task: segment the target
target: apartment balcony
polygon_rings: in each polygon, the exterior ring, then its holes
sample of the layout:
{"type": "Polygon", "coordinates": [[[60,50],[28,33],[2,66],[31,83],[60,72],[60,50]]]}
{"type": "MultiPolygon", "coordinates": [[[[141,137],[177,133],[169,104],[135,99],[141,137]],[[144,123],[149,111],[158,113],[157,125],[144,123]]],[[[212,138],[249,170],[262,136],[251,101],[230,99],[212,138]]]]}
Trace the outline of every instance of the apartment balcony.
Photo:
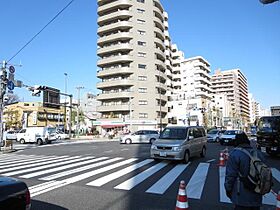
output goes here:
{"type": "Polygon", "coordinates": [[[195,77],[194,80],[197,81],[201,81],[209,85],[211,85],[210,79],[209,81],[208,79],[201,77],[195,77]]]}
{"type": "Polygon", "coordinates": [[[97,96],[97,100],[102,100],[117,99],[121,99],[128,98],[128,99],[133,96],[133,93],[132,92],[124,91],[122,92],[114,92],[106,93],[102,93],[98,95],[97,96]]]}
{"type": "Polygon", "coordinates": [[[165,19],[168,19],[168,13],[164,11],[164,13],[163,14],[165,19]]]}
{"type": "Polygon", "coordinates": [[[115,105],[105,106],[101,105],[103,106],[98,106],[97,108],[97,112],[105,112],[120,111],[128,111],[130,110],[130,106],[127,104],[123,104],[125,105],[115,105]]]}
{"type": "Polygon", "coordinates": [[[180,66],[177,66],[172,68],[173,69],[173,73],[178,72],[182,71],[181,70],[181,67],[180,66]]]}
{"type": "Polygon", "coordinates": [[[167,28],[168,30],[169,26],[169,25],[167,21],[164,21],[164,25],[166,29],[167,28]]]}
{"type": "Polygon", "coordinates": [[[133,45],[130,43],[125,43],[121,44],[117,44],[104,47],[98,49],[97,51],[97,55],[100,56],[101,56],[105,54],[117,52],[126,52],[130,50],[130,51],[133,50],[133,45]]]}
{"type": "Polygon", "coordinates": [[[167,85],[159,82],[156,82],[155,85],[157,88],[161,88],[162,89],[167,90],[167,85]]]}
{"type": "Polygon", "coordinates": [[[112,68],[101,70],[100,69],[97,73],[97,77],[99,78],[108,77],[106,76],[120,75],[124,75],[133,74],[134,72],[132,68],[128,67],[120,67],[118,68],[112,68]]]}
{"type": "Polygon", "coordinates": [[[210,92],[212,92],[212,89],[206,85],[201,83],[197,83],[199,84],[195,84],[195,88],[199,88],[204,89],[210,92]]]}
{"type": "Polygon", "coordinates": [[[168,31],[166,30],[165,29],[164,34],[166,37],[170,37],[170,35],[168,31]]]}
{"type": "Polygon", "coordinates": [[[164,34],[164,30],[163,32],[160,28],[156,27],[154,27],[154,31],[157,35],[158,36],[162,39],[160,40],[165,40],[164,34]]]}
{"type": "Polygon", "coordinates": [[[164,40],[165,47],[166,46],[170,46],[170,41],[168,40],[164,40]]]}
{"type": "Polygon", "coordinates": [[[161,106],[159,105],[157,105],[156,111],[160,112],[160,108],[162,113],[167,113],[168,112],[168,108],[167,104],[164,106],[159,107],[161,106]]]}
{"type": "Polygon", "coordinates": [[[170,57],[171,55],[170,51],[168,50],[166,50],[164,51],[165,55],[166,56],[170,57]]]}
{"type": "Polygon", "coordinates": [[[102,68],[103,67],[107,65],[120,63],[133,62],[133,57],[130,55],[116,55],[118,56],[113,56],[105,58],[103,58],[97,61],[97,66],[102,68]]]}
{"type": "Polygon", "coordinates": [[[133,38],[133,34],[130,32],[118,32],[120,33],[115,33],[107,36],[101,37],[99,37],[97,43],[99,46],[104,44],[107,43],[108,43],[119,40],[129,40],[133,38]]]}
{"type": "Polygon", "coordinates": [[[163,60],[165,60],[165,55],[163,51],[159,48],[155,48],[155,54],[158,56],[163,60]]]}
{"type": "Polygon", "coordinates": [[[164,73],[158,70],[156,70],[156,75],[161,77],[165,79],[166,81],[168,78],[166,72],[164,73]]]}
{"type": "MultiPolygon", "coordinates": [[[[195,70],[195,74],[201,74],[206,77],[209,78],[209,82],[211,79],[211,77],[207,72],[201,69],[197,69],[199,70],[195,70]]],[[[212,82],[213,81],[211,81],[211,82],[212,82]]]]}
{"type": "Polygon", "coordinates": [[[224,83],[229,83],[233,84],[233,79],[218,79],[220,80],[214,79],[212,77],[212,81],[213,85],[215,82],[215,84],[224,83]]]}
{"type": "Polygon", "coordinates": [[[205,64],[201,62],[195,62],[194,65],[194,67],[203,67],[209,74],[211,72],[210,68],[205,64]]]}
{"type": "MultiPolygon", "coordinates": [[[[162,68],[166,69],[166,67],[165,62],[161,61],[163,60],[155,59],[155,64],[161,67],[162,68]]],[[[166,60],[165,59],[165,61],[166,61],[166,60]]]]}
{"type": "Polygon", "coordinates": [[[156,94],[156,99],[159,99],[157,100],[161,99],[163,101],[167,101],[167,95],[164,95],[156,94]]]}
{"type": "Polygon", "coordinates": [[[168,118],[161,118],[160,120],[159,116],[156,120],[157,120],[157,124],[160,124],[160,122],[163,124],[168,124],[168,118]]]}
{"type": "Polygon", "coordinates": [[[171,67],[171,63],[170,60],[166,59],[165,62],[166,65],[171,67]]]}
{"type": "Polygon", "coordinates": [[[99,36],[102,36],[103,33],[108,33],[106,32],[114,31],[119,29],[121,30],[125,30],[129,29],[133,27],[133,23],[130,21],[118,21],[118,22],[103,26],[99,27],[98,26],[97,32],[99,36]]]}
{"type": "Polygon", "coordinates": [[[160,16],[162,21],[164,20],[164,17],[162,12],[158,7],[154,7],[153,10],[156,14],[158,16],[160,16]]]}
{"type": "Polygon", "coordinates": [[[181,60],[179,59],[175,59],[172,61],[173,65],[180,65],[181,64],[181,60]]]}
{"type": "MultiPolygon", "coordinates": [[[[111,3],[110,3],[100,6],[99,6],[97,11],[99,16],[100,16],[104,13],[110,10],[129,6],[129,7],[133,5],[133,1],[131,0],[117,0],[119,1],[115,1],[111,3]]],[[[102,1],[103,0],[99,0],[98,2],[102,1]]]]}
{"type": "Polygon", "coordinates": [[[159,18],[154,16],[154,19],[155,27],[157,27],[161,30],[164,31],[164,27],[163,23],[159,18]]]}
{"type": "Polygon", "coordinates": [[[210,93],[206,91],[196,91],[196,96],[201,96],[206,97],[210,99],[211,97],[211,93],[210,93]]]}
{"type": "Polygon", "coordinates": [[[134,85],[134,81],[130,79],[121,79],[119,80],[112,80],[108,81],[98,82],[96,86],[99,89],[101,89],[113,87],[117,87],[132,86],[134,85]]]}
{"type": "Polygon", "coordinates": [[[165,46],[163,41],[159,38],[155,37],[154,40],[154,42],[161,46],[162,49],[165,49],[165,46]]]}
{"type": "Polygon", "coordinates": [[[103,24],[105,22],[116,20],[122,18],[129,18],[133,16],[133,15],[132,11],[128,10],[118,10],[118,11],[111,13],[108,14],[103,16],[99,16],[97,20],[98,25],[103,24]]]}
{"type": "Polygon", "coordinates": [[[154,6],[159,8],[163,14],[164,10],[164,9],[160,1],[161,0],[153,0],[154,2],[154,6]]]}
{"type": "Polygon", "coordinates": [[[182,86],[182,82],[180,81],[176,81],[172,83],[174,85],[172,86],[181,87],[182,86]]]}

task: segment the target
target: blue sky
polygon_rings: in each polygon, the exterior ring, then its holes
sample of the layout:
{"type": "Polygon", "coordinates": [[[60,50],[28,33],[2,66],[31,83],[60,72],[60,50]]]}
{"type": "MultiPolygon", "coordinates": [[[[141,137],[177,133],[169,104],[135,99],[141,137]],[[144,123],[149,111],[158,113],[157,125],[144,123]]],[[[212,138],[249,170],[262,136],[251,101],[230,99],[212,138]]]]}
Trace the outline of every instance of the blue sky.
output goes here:
{"type": "MultiPolygon", "coordinates": [[[[264,6],[257,0],[212,0],[161,0],[169,16],[170,34],[174,43],[184,52],[186,57],[201,55],[210,62],[212,72],[219,68],[224,69],[240,68],[247,78],[249,83],[249,90],[262,105],[267,108],[272,105],[280,105],[280,20],[280,2],[264,6]]],[[[96,92],[96,66],[97,14],[97,0],[75,0],[73,4],[47,28],[26,48],[10,62],[17,64],[22,63],[23,67],[16,67],[16,78],[28,85],[46,85],[64,90],[65,82],[64,72],[68,72],[68,91],[77,96],[76,86],[84,86],[85,88],[82,92],[96,92]]],[[[0,47],[0,60],[8,60],[36,33],[70,1],[63,0],[28,0],[24,1],[18,0],[1,0],[1,11],[0,16],[1,24],[0,47]]],[[[26,101],[35,101],[40,99],[31,96],[27,90],[17,88],[14,92],[26,101]]]]}

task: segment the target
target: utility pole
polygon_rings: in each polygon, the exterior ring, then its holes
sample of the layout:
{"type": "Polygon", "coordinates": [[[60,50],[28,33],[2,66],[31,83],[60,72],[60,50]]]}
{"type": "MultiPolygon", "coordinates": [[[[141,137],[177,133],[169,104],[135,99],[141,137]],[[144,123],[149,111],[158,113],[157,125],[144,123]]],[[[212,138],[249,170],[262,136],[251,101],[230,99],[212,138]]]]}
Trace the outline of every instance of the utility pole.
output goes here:
{"type": "Polygon", "coordinates": [[[78,102],[77,117],[77,125],[78,129],[76,130],[78,130],[77,135],[79,138],[80,130],[80,121],[79,117],[80,113],[80,90],[85,88],[83,86],[79,86],[75,88],[78,90],[78,102]]]}
{"type": "Polygon", "coordinates": [[[6,63],[7,65],[6,61],[3,61],[1,68],[0,75],[0,142],[2,145],[3,139],[3,110],[4,96],[6,92],[7,82],[7,78],[6,63]]]}
{"type": "MultiPolygon", "coordinates": [[[[64,130],[67,129],[67,125],[68,125],[66,114],[67,114],[66,110],[67,96],[65,96],[64,103],[65,103],[64,108],[64,121],[65,125],[64,123],[65,127],[64,130]]],[[[68,74],[66,73],[64,73],[65,79],[65,94],[67,94],[67,78],[68,74]]],[[[71,133],[70,134],[71,136],[71,133]]]]}

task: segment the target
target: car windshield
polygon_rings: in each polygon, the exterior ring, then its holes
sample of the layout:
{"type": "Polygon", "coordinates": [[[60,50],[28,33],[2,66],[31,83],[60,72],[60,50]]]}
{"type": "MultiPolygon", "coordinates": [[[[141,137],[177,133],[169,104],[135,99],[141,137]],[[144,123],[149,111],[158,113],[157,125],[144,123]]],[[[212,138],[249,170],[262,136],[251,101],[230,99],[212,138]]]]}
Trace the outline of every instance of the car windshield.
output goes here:
{"type": "Polygon", "coordinates": [[[209,134],[216,134],[220,131],[216,130],[212,130],[207,133],[209,134]]]}
{"type": "Polygon", "coordinates": [[[188,129],[186,128],[165,128],[161,134],[160,137],[160,139],[170,139],[179,140],[186,139],[188,129]]]}
{"type": "Polygon", "coordinates": [[[228,130],[224,132],[224,135],[233,135],[237,134],[237,131],[235,130],[228,130]]]}
{"type": "Polygon", "coordinates": [[[280,132],[280,117],[264,117],[262,118],[261,118],[258,124],[258,130],[264,132],[273,132],[277,131],[280,132]]]}

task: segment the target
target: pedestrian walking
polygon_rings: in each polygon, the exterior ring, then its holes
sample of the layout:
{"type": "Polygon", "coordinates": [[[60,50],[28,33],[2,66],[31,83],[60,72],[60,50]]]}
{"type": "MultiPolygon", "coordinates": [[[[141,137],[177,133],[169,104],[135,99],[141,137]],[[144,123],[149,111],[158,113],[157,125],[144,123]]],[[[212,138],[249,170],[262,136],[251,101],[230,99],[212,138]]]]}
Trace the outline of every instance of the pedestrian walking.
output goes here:
{"type": "MultiPolygon", "coordinates": [[[[237,134],[236,137],[235,147],[231,153],[230,152],[229,158],[227,162],[226,169],[225,183],[224,185],[227,195],[235,206],[234,210],[260,210],[262,203],[262,198],[263,192],[256,192],[256,185],[252,186],[251,181],[250,184],[247,177],[251,174],[251,160],[252,156],[249,154],[253,153],[259,159],[261,164],[263,163],[264,159],[261,153],[255,150],[250,146],[250,142],[246,134],[242,133],[243,134],[237,134]]],[[[265,164],[262,165],[266,166],[265,164]]]]}

